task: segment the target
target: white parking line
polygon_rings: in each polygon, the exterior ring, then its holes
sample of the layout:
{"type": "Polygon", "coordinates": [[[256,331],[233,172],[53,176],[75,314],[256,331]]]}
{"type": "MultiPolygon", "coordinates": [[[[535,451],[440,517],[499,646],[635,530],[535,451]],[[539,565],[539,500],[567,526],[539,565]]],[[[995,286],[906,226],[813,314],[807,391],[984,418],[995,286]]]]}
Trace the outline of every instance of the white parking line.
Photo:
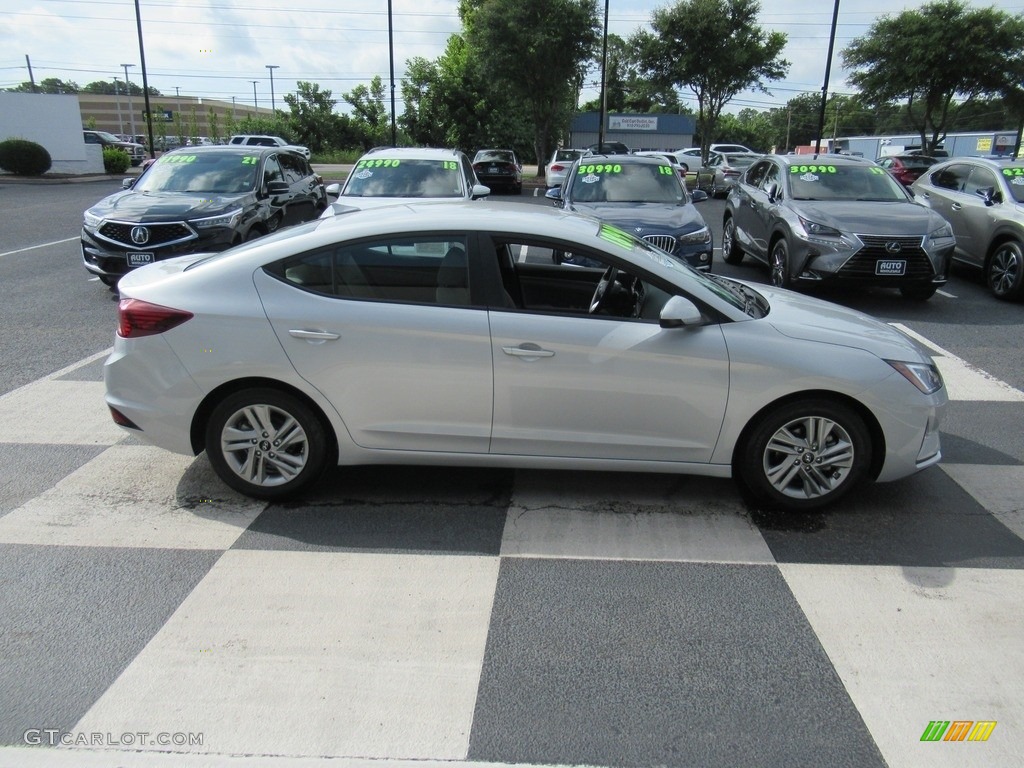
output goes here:
{"type": "Polygon", "coordinates": [[[79,237],[73,237],[61,240],[27,247],[2,253],[0,253],[0,257],[11,255],[35,249],[48,247],[53,245],[76,241],[79,237]]]}

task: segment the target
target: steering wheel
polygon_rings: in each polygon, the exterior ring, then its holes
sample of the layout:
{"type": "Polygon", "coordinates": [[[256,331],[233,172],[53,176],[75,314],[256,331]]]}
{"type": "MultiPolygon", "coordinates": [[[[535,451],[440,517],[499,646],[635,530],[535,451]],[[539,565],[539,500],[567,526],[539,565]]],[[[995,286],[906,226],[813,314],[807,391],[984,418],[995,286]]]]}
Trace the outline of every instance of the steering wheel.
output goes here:
{"type": "Polygon", "coordinates": [[[592,315],[604,309],[609,292],[610,287],[615,283],[618,275],[618,269],[613,266],[609,266],[602,276],[596,287],[591,300],[589,311],[592,315]]]}

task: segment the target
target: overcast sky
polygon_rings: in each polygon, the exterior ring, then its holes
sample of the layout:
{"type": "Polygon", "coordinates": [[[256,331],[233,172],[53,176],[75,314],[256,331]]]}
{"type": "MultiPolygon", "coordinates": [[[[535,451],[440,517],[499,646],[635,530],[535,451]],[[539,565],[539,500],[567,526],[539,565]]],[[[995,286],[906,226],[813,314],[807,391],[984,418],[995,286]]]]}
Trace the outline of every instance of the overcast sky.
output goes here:
{"type": "MultiPolygon", "coordinates": [[[[340,95],[378,74],[389,83],[388,0],[140,0],[148,84],[173,97],[177,87],[182,94],[252,104],[255,94],[260,107],[271,106],[270,64],[278,67],[273,73],[275,105],[283,109],[282,95],[294,91],[298,80],[313,81],[332,91],[340,111],[346,111],[340,95]]],[[[134,64],[127,72],[133,83],[142,84],[134,0],[0,0],[0,88],[13,86],[29,79],[25,56],[29,56],[36,81],[54,77],[82,84],[124,76],[123,63],[134,64]]],[[[769,85],[772,94],[740,94],[727,110],[777,107],[802,92],[821,92],[833,7],[827,0],[762,0],[760,22],[765,29],[785,32],[789,40],[783,56],[792,63],[787,79],[769,85]]],[[[395,78],[400,82],[408,58],[438,58],[450,35],[460,30],[456,0],[392,0],[395,78]]],[[[851,39],[864,34],[878,17],[923,5],[902,0],[846,0],[840,6],[830,91],[850,93],[838,54],[851,39]]],[[[626,37],[639,28],[648,28],[652,10],[672,4],[663,0],[610,0],[609,31],[626,37]]],[[[1012,14],[1024,13],[1024,0],[997,0],[991,3],[974,3],[978,8],[993,5],[1012,14]]],[[[583,100],[595,98],[600,85],[595,78],[583,95],[583,100]]]]}

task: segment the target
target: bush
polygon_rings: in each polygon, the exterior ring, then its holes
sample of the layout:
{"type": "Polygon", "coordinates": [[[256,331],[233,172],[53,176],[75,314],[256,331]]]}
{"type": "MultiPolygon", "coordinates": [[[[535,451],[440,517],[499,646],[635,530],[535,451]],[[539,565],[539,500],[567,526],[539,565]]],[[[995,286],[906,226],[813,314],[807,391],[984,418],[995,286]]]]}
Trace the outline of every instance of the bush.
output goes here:
{"type": "Polygon", "coordinates": [[[121,149],[112,147],[105,147],[103,150],[103,160],[105,171],[109,174],[122,174],[126,172],[131,163],[130,155],[125,151],[121,149]]]}
{"type": "Polygon", "coordinates": [[[45,148],[37,143],[22,139],[8,139],[0,143],[0,168],[19,176],[38,176],[44,174],[51,168],[52,162],[51,156],[45,148]]]}

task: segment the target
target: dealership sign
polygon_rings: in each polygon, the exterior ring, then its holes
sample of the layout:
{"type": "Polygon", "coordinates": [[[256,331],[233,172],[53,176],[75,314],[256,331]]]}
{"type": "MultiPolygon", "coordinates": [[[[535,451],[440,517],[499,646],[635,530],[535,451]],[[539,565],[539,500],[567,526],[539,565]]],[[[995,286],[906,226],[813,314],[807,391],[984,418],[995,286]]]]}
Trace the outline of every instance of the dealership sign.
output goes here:
{"type": "Polygon", "coordinates": [[[609,130],[627,130],[650,131],[657,131],[658,125],[658,116],[623,115],[618,116],[609,116],[609,130]]]}

